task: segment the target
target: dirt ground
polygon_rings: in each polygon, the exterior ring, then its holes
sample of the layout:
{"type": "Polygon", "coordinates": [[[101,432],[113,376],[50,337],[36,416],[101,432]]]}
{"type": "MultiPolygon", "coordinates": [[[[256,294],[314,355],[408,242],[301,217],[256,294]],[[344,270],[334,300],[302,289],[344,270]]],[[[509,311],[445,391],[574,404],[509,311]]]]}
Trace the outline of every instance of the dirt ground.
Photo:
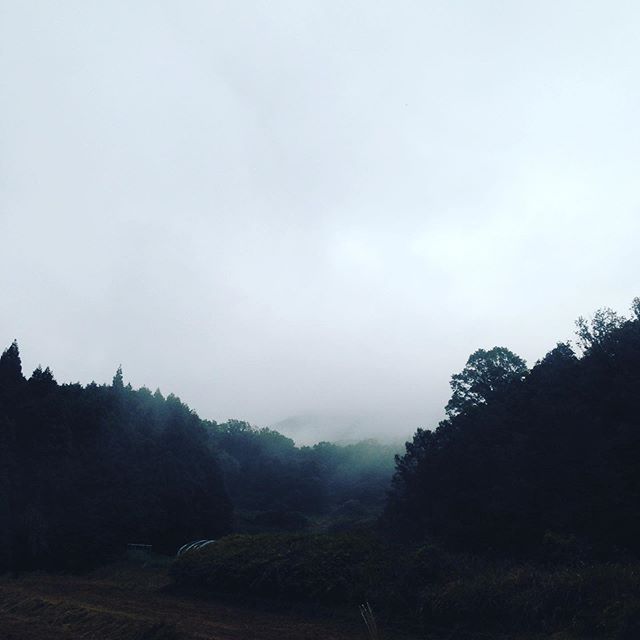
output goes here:
{"type": "Polygon", "coordinates": [[[38,574],[24,574],[18,577],[0,576],[0,640],[65,640],[78,638],[96,640],[253,640],[364,640],[367,636],[355,613],[353,621],[341,619],[330,620],[318,615],[271,613],[247,607],[172,593],[165,569],[122,566],[110,567],[86,576],[38,574]]]}

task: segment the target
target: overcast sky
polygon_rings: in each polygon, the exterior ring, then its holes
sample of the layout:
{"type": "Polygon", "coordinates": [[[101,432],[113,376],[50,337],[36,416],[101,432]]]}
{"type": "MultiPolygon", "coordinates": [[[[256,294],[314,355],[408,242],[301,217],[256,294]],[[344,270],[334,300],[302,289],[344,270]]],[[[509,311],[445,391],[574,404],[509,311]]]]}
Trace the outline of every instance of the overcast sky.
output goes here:
{"type": "Polygon", "coordinates": [[[17,337],[27,375],[39,363],[50,365],[59,381],[108,382],[121,362],[128,382],[176,393],[202,416],[219,420],[235,417],[266,426],[296,415],[315,416],[318,439],[331,437],[344,415],[361,425],[361,435],[407,436],[418,426],[434,427],[449,396],[448,381],[475,348],[505,345],[533,363],[560,340],[572,337],[574,319],[606,305],[625,313],[640,289],[640,4],[620,1],[312,1],[63,1],[0,0],[0,340],[5,347],[17,337]]]}

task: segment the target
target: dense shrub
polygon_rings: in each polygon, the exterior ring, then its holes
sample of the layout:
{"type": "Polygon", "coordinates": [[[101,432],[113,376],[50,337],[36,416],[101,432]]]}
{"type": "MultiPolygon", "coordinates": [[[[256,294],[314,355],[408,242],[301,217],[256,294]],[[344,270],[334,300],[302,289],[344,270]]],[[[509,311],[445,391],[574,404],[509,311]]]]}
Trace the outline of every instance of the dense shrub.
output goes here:
{"type": "Polygon", "coordinates": [[[581,637],[587,636],[622,637],[623,630],[636,626],[635,617],[640,608],[640,567],[614,564],[579,565],[545,569],[529,566],[512,566],[491,564],[479,572],[450,576],[447,580],[430,584],[421,591],[419,613],[423,625],[435,624],[445,627],[502,631],[524,630],[550,633],[560,630],[570,631],[581,637]]]}
{"type": "Polygon", "coordinates": [[[201,550],[187,553],[177,558],[171,572],[179,584],[204,586],[218,593],[232,593],[328,603],[359,603],[368,600],[377,601],[393,575],[393,555],[383,543],[374,537],[350,534],[330,535],[259,534],[254,536],[236,535],[225,537],[201,550]]]}
{"type": "Polygon", "coordinates": [[[366,601],[372,602],[378,616],[384,620],[402,620],[406,624],[430,633],[456,629],[462,633],[499,633],[530,632],[547,634],[563,632],[574,638],[597,637],[626,640],[640,636],[640,564],[576,562],[559,566],[526,565],[447,551],[433,544],[412,548],[388,545],[369,535],[281,535],[229,536],[202,550],[188,553],[176,560],[171,571],[178,584],[204,588],[218,594],[246,595],[318,603],[354,605],[366,601]]]}
{"type": "Polygon", "coordinates": [[[236,532],[247,533],[286,532],[298,532],[306,530],[310,527],[310,519],[302,513],[295,511],[278,510],[255,511],[244,511],[236,512],[236,516],[234,529],[236,532]]]}

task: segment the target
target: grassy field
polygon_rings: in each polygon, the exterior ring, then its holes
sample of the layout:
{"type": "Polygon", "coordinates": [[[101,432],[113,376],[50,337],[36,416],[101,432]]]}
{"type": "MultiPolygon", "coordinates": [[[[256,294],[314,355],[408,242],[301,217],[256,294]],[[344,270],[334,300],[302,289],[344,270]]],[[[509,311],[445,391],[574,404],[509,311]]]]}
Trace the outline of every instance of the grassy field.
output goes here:
{"type": "MultiPolygon", "coordinates": [[[[265,608],[218,601],[178,592],[174,589],[165,567],[145,567],[131,563],[118,563],[82,576],[27,573],[14,577],[7,575],[0,577],[0,639],[5,640],[65,640],[79,638],[101,640],[251,640],[322,640],[350,640],[367,638],[366,631],[356,608],[350,613],[284,611],[268,612],[265,608]]],[[[383,637],[390,639],[412,637],[403,634],[387,633],[383,637]]]]}
{"type": "MultiPolygon", "coordinates": [[[[370,640],[358,609],[304,611],[300,608],[285,610],[280,606],[277,612],[268,611],[264,603],[252,606],[176,591],[165,566],[145,567],[135,563],[128,562],[111,565],[85,575],[59,575],[40,573],[26,573],[14,578],[8,575],[0,576],[0,639],[5,640],[299,640],[370,640]]],[[[379,640],[452,640],[451,633],[425,635],[391,628],[381,621],[379,640]]],[[[493,636],[466,633],[462,636],[455,634],[455,640],[507,640],[507,636],[493,636]]],[[[509,640],[541,640],[539,637],[508,635],[509,640]]]]}
{"type": "Polygon", "coordinates": [[[236,604],[232,605],[178,594],[172,591],[166,569],[138,567],[120,563],[83,576],[31,573],[16,577],[4,576],[0,578],[0,637],[4,640],[61,640],[80,638],[107,640],[175,640],[179,639],[236,640],[243,639],[270,640],[290,638],[314,640],[342,640],[364,637],[355,611],[353,620],[327,620],[317,616],[288,613],[270,613],[236,604]]]}

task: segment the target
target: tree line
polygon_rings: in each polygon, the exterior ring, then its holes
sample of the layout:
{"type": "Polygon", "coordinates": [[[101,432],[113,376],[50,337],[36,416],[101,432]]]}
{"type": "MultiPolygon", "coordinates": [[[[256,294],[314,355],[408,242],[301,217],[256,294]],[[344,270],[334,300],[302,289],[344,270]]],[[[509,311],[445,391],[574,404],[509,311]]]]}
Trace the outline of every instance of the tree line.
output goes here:
{"type": "Polygon", "coordinates": [[[28,379],[23,376],[18,347],[15,342],[0,356],[0,537],[0,567],[80,567],[101,562],[130,542],[152,543],[158,550],[171,551],[186,540],[220,535],[232,529],[232,509],[215,454],[207,445],[207,434],[196,415],[175,397],[124,386],[120,369],[110,385],[57,384],[51,370],[38,367],[28,379]]]}
{"type": "Polygon", "coordinates": [[[125,386],[120,368],[109,385],[58,384],[50,369],[38,367],[28,379],[23,374],[18,346],[15,342],[0,356],[0,567],[79,567],[105,560],[129,542],[142,542],[169,553],[188,540],[218,537],[232,531],[336,531],[378,525],[395,541],[434,541],[449,547],[485,553],[523,554],[532,558],[556,548],[578,556],[640,551],[640,299],[635,299],[629,319],[604,308],[589,321],[579,318],[576,344],[560,343],[530,369],[520,357],[504,347],[476,351],[451,381],[452,395],[446,408],[447,416],[435,430],[418,429],[403,455],[394,456],[395,448],[369,440],[342,447],[325,441],[311,447],[297,447],[292,440],[275,431],[235,420],[219,424],[201,419],[175,396],[125,386]]]}
{"type": "Polygon", "coordinates": [[[312,519],[328,515],[347,522],[374,517],[383,508],[384,494],[393,472],[393,448],[369,441],[342,447],[324,442],[312,447],[296,447],[292,440],[270,429],[259,429],[235,419],[221,424],[201,419],[176,397],[125,385],[119,368],[110,385],[58,384],[49,368],[38,367],[28,379],[23,374],[18,346],[15,342],[0,356],[0,567],[82,567],[104,561],[132,542],[151,544],[156,551],[170,553],[189,540],[217,537],[234,530],[299,530],[309,528],[312,519]]]}
{"type": "Polygon", "coordinates": [[[359,521],[376,519],[384,506],[386,494],[394,468],[394,456],[398,448],[389,444],[382,444],[374,440],[367,440],[345,445],[321,442],[313,446],[297,447],[293,440],[269,428],[256,428],[243,421],[232,420],[219,424],[209,421],[204,422],[221,465],[229,494],[239,513],[247,512],[243,520],[250,530],[278,529],[295,530],[309,528],[311,520],[324,516],[330,517],[335,528],[353,525],[359,521]]]}
{"type": "Polygon", "coordinates": [[[640,299],[634,299],[631,318],[625,318],[608,309],[599,310],[590,321],[580,317],[577,323],[577,344],[560,343],[529,370],[523,360],[504,347],[472,353],[463,371],[452,378],[452,397],[447,406],[447,418],[433,431],[419,429],[398,461],[383,522],[394,535],[410,539],[433,538],[453,547],[488,553],[527,554],[532,557],[548,548],[563,548],[577,555],[607,554],[640,550],[640,299]]]}

